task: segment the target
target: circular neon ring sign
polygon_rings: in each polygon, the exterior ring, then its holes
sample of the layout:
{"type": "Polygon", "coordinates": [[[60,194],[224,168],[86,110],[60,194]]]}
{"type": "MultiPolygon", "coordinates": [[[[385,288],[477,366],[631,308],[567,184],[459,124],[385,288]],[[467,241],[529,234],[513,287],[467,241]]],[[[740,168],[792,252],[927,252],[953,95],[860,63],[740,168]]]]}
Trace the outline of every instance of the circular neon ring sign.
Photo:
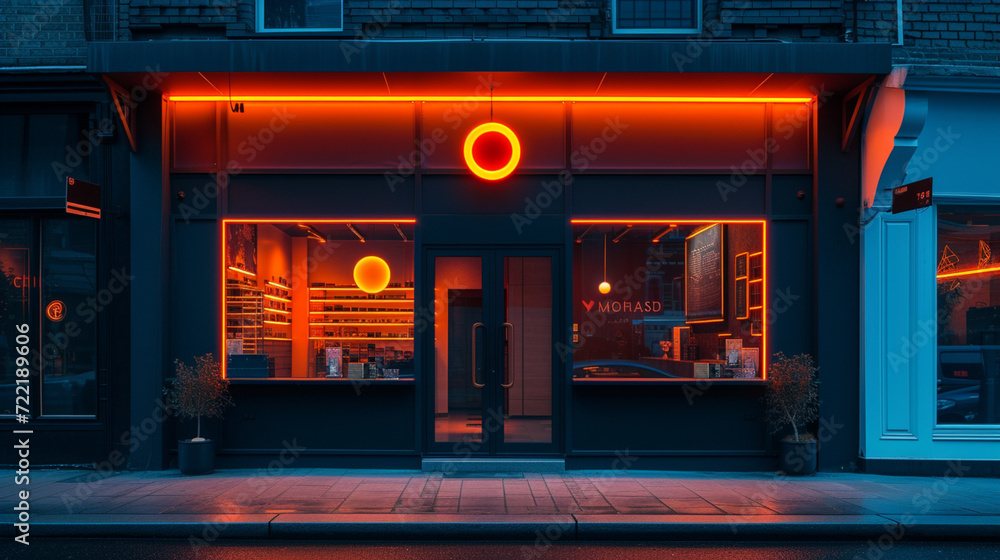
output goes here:
{"type": "Polygon", "coordinates": [[[476,176],[488,180],[498,180],[506,177],[512,173],[519,163],[521,152],[520,144],[518,138],[510,128],[500,123],[490,122],[475,127],[467,136],[464,143],[464,158],[468,167],[476,176]],[[475,143],[481,136],[491,132],[501,133],[511,145],[511,153],[509,161],[503,167],[493,170],[484,168],[474,159],[473,150],[475,143]]]}

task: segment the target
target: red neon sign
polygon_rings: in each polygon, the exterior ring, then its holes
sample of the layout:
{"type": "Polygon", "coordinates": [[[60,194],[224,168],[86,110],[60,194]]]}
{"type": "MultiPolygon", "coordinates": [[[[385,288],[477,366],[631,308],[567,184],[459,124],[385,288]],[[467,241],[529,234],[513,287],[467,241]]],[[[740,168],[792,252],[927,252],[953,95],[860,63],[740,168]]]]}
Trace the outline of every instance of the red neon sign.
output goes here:
{"type": "Polygon", "coordinates": [[[498,180],[509,176],[518,165],[521,153],[520,143],[517,137],[511,129],[505,125],[493,122],[488,122],[475,127],[468,135],[465,140],[463,150],[464,157],[467,167],[478,177],[488,180],[498,180]]]}

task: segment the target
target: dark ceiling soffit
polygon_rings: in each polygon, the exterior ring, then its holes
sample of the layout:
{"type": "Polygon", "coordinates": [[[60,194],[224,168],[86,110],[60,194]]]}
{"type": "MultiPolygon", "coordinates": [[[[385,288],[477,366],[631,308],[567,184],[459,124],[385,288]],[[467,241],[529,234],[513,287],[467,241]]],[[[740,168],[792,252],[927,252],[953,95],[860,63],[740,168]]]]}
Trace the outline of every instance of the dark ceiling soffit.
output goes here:
{"type": "Polygon", "coordinates": [[[226,71],[237,72],[483,72],[654,72],[886,74],[891,71],[891,44],[704,42],[625,41],[473,42],[371,42],[358,51],[348,42],[325,40],[294,41],[286,40],[262,41],[195,41],[95,42],[88,45],[88,71],[93,73],[226,71]]]}

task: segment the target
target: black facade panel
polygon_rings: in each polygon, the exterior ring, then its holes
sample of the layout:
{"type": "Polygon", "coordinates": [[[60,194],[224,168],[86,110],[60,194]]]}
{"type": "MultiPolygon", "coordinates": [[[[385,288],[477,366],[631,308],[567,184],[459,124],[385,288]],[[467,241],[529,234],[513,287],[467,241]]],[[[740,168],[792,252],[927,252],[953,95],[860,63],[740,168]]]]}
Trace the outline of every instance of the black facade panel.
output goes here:
{"type": "MultiPolygon", "coordinates": [[[[220,330],[219,271],[219,226],[216,220],[204,220],[190,221],[174,215],[172,250],[173,254],[171,292],[170,338],[171,342],[169,362],[172,366],[174,359],[193,365],[194,357],[209,353],[218,354],[220,330]]],[[[167,377],[173,377],[172,367],[167,373],[167,377]]]]}
{"type": "MultiPolygon", "coordinates": [[[[841,152],[841,140],[838,134],[819,135],[818,156],[815,235],[816,275],[815,301],[817,312],[815,325],[820,384],[819,468],[829,472],[851,467],[859,452],[859,432],[855,427],[860,415],[860,365],[858,332],[860,323],[860,237],[852,234],[859,225],[860,191],[859,185],[860,153],[856,148],[848,153],[841,152]]],[[[841,98],[835,97],[818,109],[819,130],[839,130],[841,119],[841,98]]]]}
{"type": "Polygon", "coordinates": [[[566,218],[561,215],[542,215],[523,221],[511,215],[424,215],[418,219],[419,235],[422,245],[472,245],[476,244],[491,245],[560,245],[565,242],[566,228],[566,218]]]}
{"type": "Polygon", "coordinates": [[[394,387],[367,385],[363,379],[354,384],[327,385],[321,382],[305,385],[259,384],[231,385],[230,389],[236,406],[228,410],[223,424],[219,448],[224,453],[238,453],[242,450],[274,450],[274,455],[291,444],[317,453],[319,449],[342,454],[349,451],[379,451],[400,454],[408,452],[416,453],[415,392],[414,386],[394,387]]]}
{"type": "MultiPolygon", "coordinates": [[[[709,451],[719,454],[736,454],[745,453],[761,455],[767,453],[768,438],[762,421],[763,406],[760,400],[764,388],[758,386],[726,386],[705,381],[700,383],[634,386],[574,386],[572,393],[572,437],[570,455],[585,452],[614,456],[616,452],[662,452],[668,454],[696,454],[709,451]]],[[[640,458],[631,468],[644,469],[640,458]]]]}
{"type": "Polygon", "coordinates": [[[464,213],[487,214],[521,214],[528,218],[540,214],[560,214],[565,212],[565,191],[557,175],[512,175],[500,181],[488,181],[477,178],[470,173],[447,175],[423,175],[421,189],[423,214],[453,214],[464,213]]]}
{"type": "Polygon", "coordinates": [[[415,214],[413,176],[403,177],[401,182],[387,180],[387,176],[379,173],[366,175],[290,174],[243,174],[229,177],[228,192],[228,212],[231,216],[250,217],[264,216],[273,218],[292,217],[373,217],[407,217],[415,214]]]}
{"type": "Polygon", "coordinates": [[[810,224],[808,220],[772,220],[769,225],[768,263],[769,267],[768,286],[768,304],[764,314],[769,336],[769,355],[779,351],[789,356],[811,352],[813,347],[812,331],[804,326],[812,324],[814,287],[811,270],[808,265],[811,261],[810,224]]]}
{"type": "Polygon", "coordinates": [[[664,217],[705,218],[737,217],[762,218],[765,212],[765,182],[763,176],[740,177],[746,181],[735,186],[728,175],[576,175],[572,183],[572,209],[574,217],[613,218],[619,217],[648,218],[664,217]]]}

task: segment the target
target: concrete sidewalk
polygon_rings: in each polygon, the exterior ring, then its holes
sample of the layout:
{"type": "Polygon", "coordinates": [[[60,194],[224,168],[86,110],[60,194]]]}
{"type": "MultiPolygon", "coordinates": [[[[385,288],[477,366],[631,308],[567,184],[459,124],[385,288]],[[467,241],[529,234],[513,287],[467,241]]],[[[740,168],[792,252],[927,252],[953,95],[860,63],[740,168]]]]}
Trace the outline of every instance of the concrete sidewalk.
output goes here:
{"type": "Polygon", "coordinates": [[[720,473],[617,471],[568,471],[564,473],[443,473],[330,469],[284,469],[274,473],[253,469],[220,471],[204,476],[186,477],[175,471],[110,473],[61,470],[32,470],[28,486],[15,486],[13,470],[0,477],[1,531],[13,536],[18,490],[30,490],[30,531],[32,536],[172,537],[207,543],[217,539],[513,539],[545,543],[560,540],[687,540],[948,539],[1000,540],[1000,480],[957,476],[946,478],[893,477],[857,474],[820,474],[813,477],[789,478],[763,473],[720,473]]]}

